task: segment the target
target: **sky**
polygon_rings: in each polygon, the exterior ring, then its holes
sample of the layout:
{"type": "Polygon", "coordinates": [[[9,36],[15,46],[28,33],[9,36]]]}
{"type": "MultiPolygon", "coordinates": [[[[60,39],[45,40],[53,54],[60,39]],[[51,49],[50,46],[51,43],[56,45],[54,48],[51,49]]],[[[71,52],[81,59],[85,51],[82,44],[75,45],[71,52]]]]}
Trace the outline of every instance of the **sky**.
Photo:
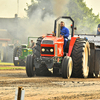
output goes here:
{"type": "MultiPolygon", "coordinates": [[[[15,13],[17,13],[17,0],[0,0],[0,17],[5,17],[9,18],[14,17],[15,13]]],[[[89,8],[93,8],[93,14],[94,12],[97,16],[98,13],[100,13],[100,9],[99,11],[100,7],[100,0],[84,0],[84,1],[87,5],[89,8]]],[[[26,17],[26,12],[25,14],[24,8],[27,8],[26,3],[31,4],[31,0],[19,0],[19,15],[18,13],[19,17],[26,17]]]]}
{"type": "Polygon", "coordinates": [[[84,0],[84,1],[89,8],[93,8],[93,14],[94,12],[97,16],[98,12],[100,15],[100,0],[84,0]]]}
{"type": "MultiPolygon", "coordinates": [[[[0,17],[6,17],[11,18],[9,17],[14,17],[15,13],[17,13],[17,0],[0,0],[0,17]]],[[[24,8],[28,8],[27,7],[26,3],[31,4],[31,0],[19,0],[19,17],[25,17],[26,15],[25,10],[24,12],[24,8]]]]}

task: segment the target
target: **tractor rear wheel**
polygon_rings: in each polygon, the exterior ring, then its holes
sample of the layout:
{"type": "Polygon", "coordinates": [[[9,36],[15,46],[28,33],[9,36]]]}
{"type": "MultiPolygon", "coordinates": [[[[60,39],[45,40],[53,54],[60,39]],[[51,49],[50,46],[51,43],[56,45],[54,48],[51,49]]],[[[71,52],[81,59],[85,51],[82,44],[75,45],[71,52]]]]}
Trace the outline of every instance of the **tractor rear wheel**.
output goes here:
{"type": "Polygon", "coordinates": [[[70,78],[72,73],[73,64],[72,59],[71,57],[65,56],[62,63],[62,77],[65,78],[70,78]]]}
{"type": "MultiPolygon", "coordinates": [[[[45,64],[41,64],[39,68],[36,68],[36,75],[39,76],[47,76],[51,75],[51,73],[47,68],[45,64]]],[[[35,58],[40,58],[41,54],[40,53],[41,51],[40,50],[41,42],[43,38],[41,37],[40,36],[37,40],[36,47],[35,45],[35,50],[33,52],[35,58]]]]}
{"type": "Polygon", "coordinates": [[[25,66],[25,64],[23,60],[20,61],[19,59],[19,55],[20,57],[22,52],[22,47],[20,45],[18,48],[18,46],[14,48],[13,57],[13,62],[15,66],[25,66]],[[17,57],[17,59],[14,58],[17,57]]]}
{"type": "Polygon", "coordinates": [[[72,77],[82,77],[87,78],[89,73],[89,68],[88,64],[89,60],[89,55],[90,51],[89,42],[87,40],[83,39],[76,39],[76,41],[74,45],[72,53],[73,67],[72,77]]]}
{"type": "Polygon", "coordinates": [[[25,61],[23,60],[22,59],[19,63],[20,66],[25,66],[25,61]]]}
{"type": "Polygon", "coordinates": [[[41,37],[40,36],[37,40],[36,46],[35,47],[35,51],[34,49],[33,53],[35,57],[40,57],[40,48],[41,42],[43,38],[41,37]]]}
{"type": "Polygon", "coordinates": [[[28,77],[33,77],[35,74],[35,69],[33,61],[33,56],[32,55],[28,55],[26,61],[26,72],[28,77]]]}

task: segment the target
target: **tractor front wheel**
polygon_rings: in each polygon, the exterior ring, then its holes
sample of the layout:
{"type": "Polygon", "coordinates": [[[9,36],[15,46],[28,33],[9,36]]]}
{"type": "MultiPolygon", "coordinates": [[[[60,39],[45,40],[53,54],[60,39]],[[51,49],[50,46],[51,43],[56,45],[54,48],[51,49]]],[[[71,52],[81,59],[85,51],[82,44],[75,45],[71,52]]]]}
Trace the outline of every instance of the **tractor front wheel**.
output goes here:
{"type": "Polygon", "coordinates": [[[70,57],[65,56],[62,63],[62,77],[65,78],[70,78],[71,77],[73,65],[72,58],[70,57]]]}
{"type": "Polygon", "coordinates": [[[35,74],[35,69],[33,61],[33,56],[32,55],[28,55],[26,61],[26,72],[28,77],[33,77],[35,74]]]}

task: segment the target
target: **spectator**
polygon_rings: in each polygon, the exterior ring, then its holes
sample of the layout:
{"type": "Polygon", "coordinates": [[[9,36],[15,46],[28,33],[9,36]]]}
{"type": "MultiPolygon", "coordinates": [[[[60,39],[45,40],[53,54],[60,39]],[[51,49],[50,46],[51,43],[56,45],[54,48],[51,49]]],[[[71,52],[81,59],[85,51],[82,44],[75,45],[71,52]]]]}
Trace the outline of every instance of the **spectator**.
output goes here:
{"type": "Polygon", "coordinates": [[[18,46],[19,48],[20,44],[19,42],[18,39],[14,45],[14,47],[17,47],[18,46]]]}
{"type": "Polygon", "coordinates": [[[100,23],[97,28],[97,35],[100,35],[100,23]]]}
{"type": "Polygon", "coordinates": [[[33,50],[34,52],[35,43],[32,39],[31,41],[31,47],[33,50]]]}

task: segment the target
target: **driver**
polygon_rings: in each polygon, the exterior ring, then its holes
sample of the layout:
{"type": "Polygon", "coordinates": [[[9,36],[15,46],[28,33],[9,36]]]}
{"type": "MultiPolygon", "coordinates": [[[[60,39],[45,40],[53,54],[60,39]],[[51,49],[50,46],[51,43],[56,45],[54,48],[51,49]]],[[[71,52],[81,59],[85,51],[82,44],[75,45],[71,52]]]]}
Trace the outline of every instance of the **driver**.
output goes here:
{"type": "Polygon", "coordinates": [[[64,38],[64,50],[65,48],[68,40],[69,34],[69,29],[65,27],[65,24],[62,20],[60,25],[61,27],[60,32],[61,30],[60,36],[63,36],[64,38]]]}
{"type": "Polygon", "coordinates": [[[97,28],[97,35],[100,35],[100,23],[97,28]]]}

